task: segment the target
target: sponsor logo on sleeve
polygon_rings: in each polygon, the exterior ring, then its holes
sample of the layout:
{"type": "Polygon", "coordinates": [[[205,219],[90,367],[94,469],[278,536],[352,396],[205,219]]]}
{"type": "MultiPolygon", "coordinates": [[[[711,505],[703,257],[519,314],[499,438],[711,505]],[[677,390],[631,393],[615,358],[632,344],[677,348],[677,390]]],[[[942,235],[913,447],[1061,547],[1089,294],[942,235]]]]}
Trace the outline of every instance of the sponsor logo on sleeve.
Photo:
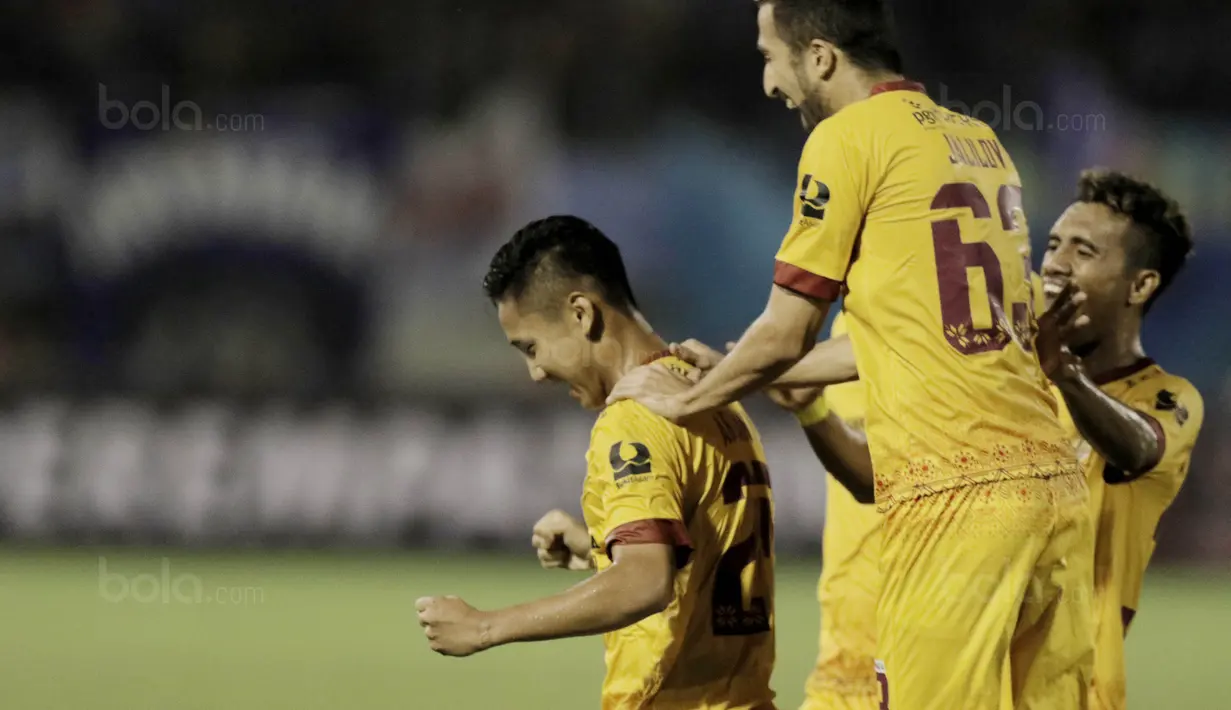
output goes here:
{"type": "Polygon", "coordinates": [[[805,219],[822,220],[824,216],[825,208],[830,198],[830,191],[827,185],[809,174],[804,176],[802,180],[799,195],[801,203],[801,217],[805,219]]]}
{"type": "Polygon", "coordinates": [[[1183,426],[1186,422],[1189,416],[1188,410],[1177,398],[1176,394],[1166,390],[1160,390],[1155,401],[1155,409],[1159,411],[1169,411],[1173,412],[1178,425],[1183,426]]]}
{"type": "Polygon", "coordinates": [[[626,443],[622,441],[612,445],[609,455],[614,480],[619,481],[630,476],[649,474],[651,470],[651,458],[649,450],[644,444],[637,442],[626,443]]]}

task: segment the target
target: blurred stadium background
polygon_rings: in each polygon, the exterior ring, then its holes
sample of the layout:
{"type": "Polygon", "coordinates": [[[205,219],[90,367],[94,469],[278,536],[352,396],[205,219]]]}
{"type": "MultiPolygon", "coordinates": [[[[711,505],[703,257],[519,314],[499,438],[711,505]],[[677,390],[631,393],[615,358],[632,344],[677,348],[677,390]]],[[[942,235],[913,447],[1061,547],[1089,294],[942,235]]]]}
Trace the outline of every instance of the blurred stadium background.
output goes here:
{"type": "MultiPolygon", "coordinates": [[[[6,708],[581,708],[595,705],[602,659],[595,639],[499,651],[465,662],[433,658],[418,636],[410,604],[422,593],[458,592],[488,606],[563,587],[565,576],[541,573],[525,550],[530,524],[549,507],[576,509],[590,417],[555,389],[532,388],[478,287],[490,254],[523,222],[554,212],[587,216],[621,244],[646,315],[667,338],[730,339],[760,311],[789,206],[802,134],[794,116],[761,95],[752,3],[745,0],[350,2],[51,0],[0,7],[0,514],[0,703],[6,708]]],[[[1231,105],[1231,10],[1221,4],[1040,0],[1010,5],[958,0],[945,4],[893,2],[909,71],[944,103],[994,124],[1022,171],[1036,257],[1082,166],[1117,166],[1159,183],[1183,203],[1194,225],[1199,253],[1147,320],[1147,350],[1168,369],[1191,379],[1206,397],[1207,417],[1186,487],[1164,521],[1145,599],[1129,642],[1132,707],[1225,707],[1231,620],[1231,299],[1219,285],[1231,277],[1231,105]]],[[[791,708],[815,651],[814,584],[825,500],[822,477],[790,419],[757,409],[775,477],[781,563],[779,698],[791,708]]]]}

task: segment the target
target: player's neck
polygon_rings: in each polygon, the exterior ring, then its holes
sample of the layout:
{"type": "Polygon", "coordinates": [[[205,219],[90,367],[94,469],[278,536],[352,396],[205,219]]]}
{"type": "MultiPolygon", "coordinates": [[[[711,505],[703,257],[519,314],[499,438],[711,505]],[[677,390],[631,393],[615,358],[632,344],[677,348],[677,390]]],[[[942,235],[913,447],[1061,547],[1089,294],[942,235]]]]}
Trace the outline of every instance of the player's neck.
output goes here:
{"type": "Polygon", "coordinates": [[[853,69],[837,81],[832,94],[832,100],[831,113],[835,113],[846,106],[868,98],[872,95],[873,90],[879,85],[904,79],[903,75],[891,72],[877,71],[873,72],[857,69],[853,69]]]}
{"type": "Polygon", "coordinates": [[[1083,355],[1082,364],[1087,374],[1096,381],[1103,375],[1126,368],[1140,361],[1146,357],[1140,338],[1141,323],[1138,319],[1129,321],[1112,331],[1111,335],[1099,341],[1090,352],[1083,355]]]}
{"type": "Polygon", "coordinates": [[[639,317],[635,319],[617,315],[610,323],[602,347],[603,352],[601,357],[603,385],[609,393],[616,382],[631,370],[643,364],[651,355],[667,350],[667,343],[655,334],[644,319],[639,317]]]}

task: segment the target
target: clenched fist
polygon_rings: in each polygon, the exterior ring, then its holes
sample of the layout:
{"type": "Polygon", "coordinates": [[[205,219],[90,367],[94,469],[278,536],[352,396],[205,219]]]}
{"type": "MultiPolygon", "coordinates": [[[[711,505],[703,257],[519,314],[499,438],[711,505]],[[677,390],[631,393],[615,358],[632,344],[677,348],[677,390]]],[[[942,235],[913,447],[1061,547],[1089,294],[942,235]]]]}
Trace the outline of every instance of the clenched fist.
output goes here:
{"type": "Polygon", "coordinates": [[[416,602],[417,615],[431,649],[442,655],[464,657],[491,647],[490,626],[486,615],[455,596],[419,598],[416,602]]]}
{"type": "Polygon", "coordinates": [[[583,524],[562,510],[552,510],[541,518],[533,527],[532,544],[543,568],[564,568],[572,570],[585,570],[594,568],[589,532],[583,524]]]}

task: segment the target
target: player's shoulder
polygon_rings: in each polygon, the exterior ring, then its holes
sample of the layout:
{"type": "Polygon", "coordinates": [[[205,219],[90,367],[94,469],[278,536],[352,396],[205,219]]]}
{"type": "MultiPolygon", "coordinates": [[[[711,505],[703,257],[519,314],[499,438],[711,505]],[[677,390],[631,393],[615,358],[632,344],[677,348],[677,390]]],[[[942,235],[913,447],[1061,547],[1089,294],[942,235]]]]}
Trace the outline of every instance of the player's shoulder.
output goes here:
{"type": "Polygon", "coordinates": [[[1194,419],[1199,427],[1204,413],[1204,402],[1199,390],[1187,379],[1179,375],[1168,372],[1160,365],[1152,363],[1147,367],[1130,377],[1128,397],[1139,405],[1148,408],[1153,416],[1170,415],[1175,417],[1178,424],[1182,425],[1194,419]]]}
{"type": "Polygon", "coordinates": [[[629,433],[673,437],[676,425],[657,415],[636,400],[622,400],[604,408],[598,416],[592,429],[592,441],[606,435],[616,435],[629,433]]]}
{"type": "Polygon", "coordinates": [[[870,143],[878,125],[869,123],[869,116],[861,105],[869,102],[864,101],[848,106],[821,121],[809,132],[803,151],[805,156],[824,150],[831,151],[838,147],[848,148],[857,147],[864,143],[870,143]]]}

